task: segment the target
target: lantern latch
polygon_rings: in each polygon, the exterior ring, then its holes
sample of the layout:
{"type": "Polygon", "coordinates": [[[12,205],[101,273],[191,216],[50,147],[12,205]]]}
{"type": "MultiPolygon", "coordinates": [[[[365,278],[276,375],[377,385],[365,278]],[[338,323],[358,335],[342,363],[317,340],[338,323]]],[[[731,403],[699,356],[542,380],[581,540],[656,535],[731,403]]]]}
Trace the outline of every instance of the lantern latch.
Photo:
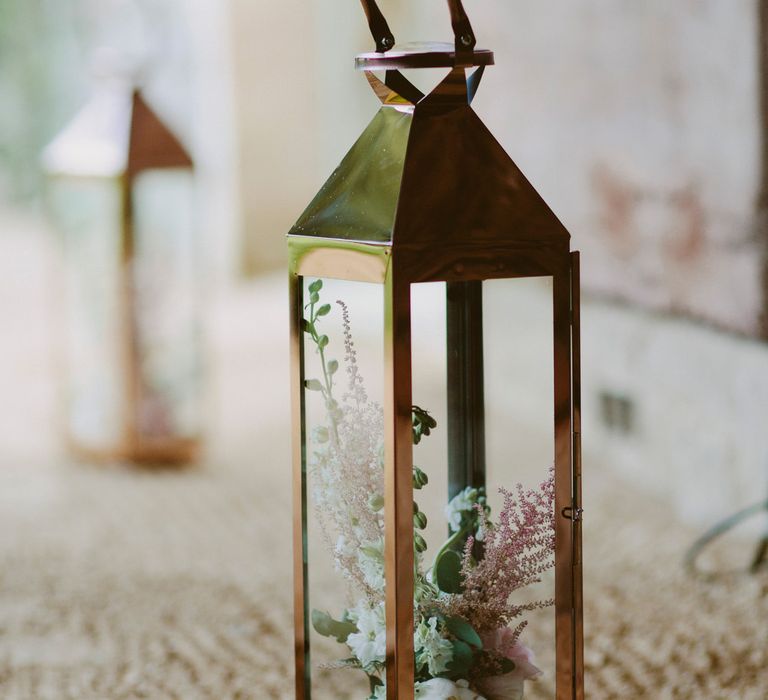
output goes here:
{"type": "Polygon", "coordinates": [[[561,512],[562,516],[575,522],[582,521],[583,517],[584,510],[580,507],[575,507],[569,506],[563,508],[561,512]]]}

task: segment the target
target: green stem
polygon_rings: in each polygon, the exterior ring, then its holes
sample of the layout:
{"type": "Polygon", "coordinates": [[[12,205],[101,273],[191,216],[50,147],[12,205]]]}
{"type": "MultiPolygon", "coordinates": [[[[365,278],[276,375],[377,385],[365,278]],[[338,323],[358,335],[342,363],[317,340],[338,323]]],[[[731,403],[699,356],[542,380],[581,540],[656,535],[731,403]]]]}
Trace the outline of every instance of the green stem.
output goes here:
{"type": "MultiPolygon", "coordinates": [[[[320,358],[325,386],[324,395],[327,404],[333,401],[333,379],[328,373],[324,350],[319,343],[319,336],[316,330],[315,325],[318,317],[315,312],[315,303],[311,301],[309,305],[310,327],[310,336],[317,347],[320,358]]],[[[333,439],[338,445],[338,427],[330,411],[327,411],[333,439]]]]}
{"type": "Polygon", "coordinates": [[[434,567],[441,556],[447,551],[454,548],[454,544],[460,540],[464,536],[468,533],[468,526],[464,525],[447,540],[438,551],[433,560],[432,569],[434,572],[434,567]]]}

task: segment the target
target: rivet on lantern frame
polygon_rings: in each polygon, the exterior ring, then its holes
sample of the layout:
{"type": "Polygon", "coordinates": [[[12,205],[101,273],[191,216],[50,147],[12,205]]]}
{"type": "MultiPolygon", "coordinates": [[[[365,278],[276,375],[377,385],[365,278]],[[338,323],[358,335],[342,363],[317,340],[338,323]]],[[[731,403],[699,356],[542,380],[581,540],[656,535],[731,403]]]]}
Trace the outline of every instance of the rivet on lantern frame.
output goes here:
{"type": "MultiPolygon", "coordinates": [[[[411,343],[410,292],[412,283],[446,282],[449,345],[456,342],[459,361],[449,359],[449,373],[482,373],[482,318],[478,291],[482,280],[548,276],[553,279],[553,341],[554,359],[556,700],[583,699],[582,571],[581,526],[581,469],[579,253],[570,251],[570,235],[470,107],[486,65],[493,65],[493,52],[475,48],[474,34],[460,0],[448,0],[456,44],[420,44],[400,49],[374,0],[362,0],[377,49],[356,59],[383,106],[288,234],[290,290],[294,496],[294,592],[296,699],[310,699],[309,628],[306,523],[307,515],[302,278],[310,276],[381,284],[384,290],[385,434],[385,481],[386,677],[388,699],[411,700],[414,696],[414,555],[411,417],[411,343]],[[427,96],[413,86],[400,69],[449,67],[449,75],[427,96]],[[379,69],[386,71],[383,82],[370,71],[379,69]]],[[[482,395],[470,389],[449,391],[449,490],[454,493],[484,470],[482,395]]]]}

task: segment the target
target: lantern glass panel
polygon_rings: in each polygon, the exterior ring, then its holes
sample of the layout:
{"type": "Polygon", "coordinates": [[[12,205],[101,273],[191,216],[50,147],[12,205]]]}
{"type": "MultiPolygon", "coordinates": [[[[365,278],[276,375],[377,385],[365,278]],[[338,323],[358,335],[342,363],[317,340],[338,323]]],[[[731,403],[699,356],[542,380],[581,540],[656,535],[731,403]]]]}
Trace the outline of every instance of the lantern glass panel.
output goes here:
{"type": "Polygon", "coordinates": [[[306,664],[313,698],[368,698],[372,692],[369,676],[384,677],[385,643],[384,514],[383,333],[383,286],[374,284],[312,278],[301,279],[304,310],[303,354],[306,492],[307,501],[305,527],[308,585],[306,599],[310,656],[306,664]],[[358,670],[344,669],[345,664],[358,670]]]}
{"type": "Polygon", "coordinates": [[[132,274],[134,288],[138,386],[136,425],[139,434],[144,441],[197,437],[200,427],[200,347],[196,308],[199,301],[196,280],[196,243],[192,221],[193,181],[191,170],[184,168],[143,170],[135,179],[133,190],[133,238],[135,249],[132,274]]]}
{"type": "MultiPolygon", "coordinates": [[[[541,496],[541,484],[546,484],[551,512],[554,517],[554,382],[553,287],[551,276],[508,280],[491,280],[483,283],[485,390],[486,470],[488,500],[494,514],[498,515],[503,504],[499,491],[500,486],[514,493],[518,483],[527,491],[541,496]]],[[[533,653],[535,666],[542,672],[537,679],[525,683],[525,698],[551,698],[555,697],[556,663],[555,606],[548,605],[523,613],[519,619],[528,623],[520,638],[521,643],[533,653]]],[[[551,565],[541,576],[541,581],[521,588],[511,596],[515,604],[555,600],[554,548],[550,548],[546,562],[551,565]]]]}
{"type": "Polygon", "coordinates": [[[426,549],[421,555],[421,570],[441,591],[438,604],[430,604],[428,597],[419,604],[419,574],[416,583],[416,688],[423,693],[441,680],[429,681],[437,675],[448,676],[460,686],[465,680],[485,696],[500,697],[502,685],[510,698],[524,688],[526,698],[554,698],[556,673],[554,607],[548,604],[555,598],[552,517],[554,438],[553,403],[553,340],[552,285],[550,277],[477,282],[465,305],[465,325],[459,336],[452,335],[450,314],[457,312],[446,299],[446,283],[417,284],[411,286],[413,401],[434,423],[414,447],[414,501],[423,517],[417,516],[416,533],[423,537],[426,549]],[[484,536],[479,509],[484,507],[498,535],[477,539],[465,563],[467,534],[484,536]],[[505,587],[503,581],[523,576],[542,563],[541,582],[505,587]],[[511,614],[505,621],[500,614],[500,594],[507,590],[511,614]],[[478,597],[471,599],[466,595],[466,572],[479,587],[478,597]],[[481,637],[482,651],[473,646],[467,622],[481,637]],[[530,610],[513,610],[510,606],[522,606],[539,601],[548,603],[530,610]],[[505,536],[501,514],[508,511],[512,528],[505,536]],[[422,470],[429,482],[422,486],[416,476],[422,470]],[[507,490],[519,506],[506,499],[500,489],[507,490]],[[441,639],[432,638],[433,627],[442,630],[441,639]],[[519,532],[519,519],[526,522],[527,531],[519,532]],[[462,350],[449,343],[461,340],[462,350]],[[470,386],[479,379],[479,392],[470,386]],[[529,505],[521,507],[520,493],[529,505]],[[542,672],[534,681],[535,668],[542,672]]]}
{"type": "Polygon", "coordinates": [[[421,560],[428,565],[431,561],[431,557],[446,540],[447,527],[444,512],[448,499],[448,467],[446,365],[446,317],[445,282],[411,285],[412,399],[414,404],[427,411],[437,424],[430,434],[421,438],[413,450],[413,464],[426,475],[428,482],[421,488],[415,488],[413,496],[420,509],[427,517],[426,528],[416,530],[425,540],[428,547],[421,560]]]}
{"type": "Polygon", "coordinates": [[[67,431],[72,440],[93,450],[110,450],[123,439],[125,395],[124,373],[127,362],[122,350],[123,329],[121,304],[125,301],[121,270],[122,258],[122,184],[119,178],[77,177],[56,176],[49,181],[48,199],[51,212],[61,233],[64,265],[62,275],[67,321],[63,326],[66,330],[66,387],[65,392],[67,431]]]}

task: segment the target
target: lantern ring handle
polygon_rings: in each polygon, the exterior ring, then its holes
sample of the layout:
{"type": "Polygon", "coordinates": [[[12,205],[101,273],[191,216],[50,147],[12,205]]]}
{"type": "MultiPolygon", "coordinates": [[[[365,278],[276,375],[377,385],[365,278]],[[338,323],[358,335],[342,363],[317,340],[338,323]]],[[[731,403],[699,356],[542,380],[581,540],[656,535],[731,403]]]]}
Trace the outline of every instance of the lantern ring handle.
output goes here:
{"type": "MultiPolygon", "coordinates": [[[[447,0],[451,17],[451,22],[454,33],[456,54],[464,56],[471,55],[476,44],[476,38],[470,22],[461,0],[447,0]]],[[[368,22],[369,27],[376,45],[376,52],[385,53],[395,46],[395,38],[387,22],[377,4],[376,0],[361,0],[368,22]]]]}

